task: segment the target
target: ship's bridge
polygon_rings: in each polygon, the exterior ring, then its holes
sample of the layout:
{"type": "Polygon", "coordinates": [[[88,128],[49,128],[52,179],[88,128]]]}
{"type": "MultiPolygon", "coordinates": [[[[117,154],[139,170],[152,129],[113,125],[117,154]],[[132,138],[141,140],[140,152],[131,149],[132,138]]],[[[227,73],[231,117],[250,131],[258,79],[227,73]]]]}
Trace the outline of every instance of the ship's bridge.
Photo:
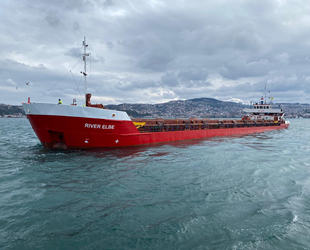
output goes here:
{"type": "Polygon", "coordinates": [[[253,107],[255,109],[272,109],[272,106],[269,104],[254,104],[253,107]]]}
{"type": "Polygon", "coordinates": [[[268,114],[275,114],[275,113],[279,114],[283,113],[283,110],[280,108],[273,108],[271,104],[260,104],[256,103],[258,104],[253,104],[253,107],[251,108],[246,108],[245,107],[244,112],[249,113],[258,113],[263,114],[261,113],[268,114]]]}

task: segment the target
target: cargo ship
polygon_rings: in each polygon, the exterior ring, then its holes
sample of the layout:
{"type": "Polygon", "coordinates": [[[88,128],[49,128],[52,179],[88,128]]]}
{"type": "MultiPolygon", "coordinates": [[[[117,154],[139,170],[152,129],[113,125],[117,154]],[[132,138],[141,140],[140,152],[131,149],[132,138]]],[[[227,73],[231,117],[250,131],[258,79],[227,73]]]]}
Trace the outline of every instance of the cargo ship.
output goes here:
{"type": "Polygon", "coordinates": [[[73,103],[69,105],[62,104],[32,103],[28,97],[28,103],[22,103],[24,110],[31,125],[38,138],[44,147],[56,149],[72,149],[105,148],[123,147],[147,144],[169,142],[183,140],[205,138],[219,136],[228,136],[257,133],[288,128],[290,124],[285,118],[282,108],[274,108],[271,103],[266,104],[266,97],[257,103],[253,103],[252,107],[244,109],[246,115],[241,119],[200,119],[196,118],[188,119],[131,119],[127,113],[123,111],[106,109],[102,104],[91,104],[91,94],[87,93],[86,68],[86,59],[89,55],[86,51],[87,46],[85,37],[83,43],[84,49],[84,54],[82,54],[84,62],[84,72],[80,72],[84,75],[85,89],[85,104],[80,106],[73,103]]]}

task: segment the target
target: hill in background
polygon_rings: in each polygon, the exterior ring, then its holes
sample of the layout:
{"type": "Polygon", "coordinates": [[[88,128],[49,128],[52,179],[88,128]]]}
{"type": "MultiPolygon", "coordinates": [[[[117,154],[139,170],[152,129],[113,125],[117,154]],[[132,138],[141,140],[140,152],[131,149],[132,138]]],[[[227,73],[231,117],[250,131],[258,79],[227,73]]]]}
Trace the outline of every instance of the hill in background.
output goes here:
{"type": "Polygon", "coordinates": [[[8,117],[6,116],[12,117],[10,116],[17,117],[24,117],[25,115],[25,113],[22,107],[23,106],[16,106],[12,105],[0,104],[0,117],[8,117]]]}
{"type": "Polygon", "coordinates": [[[243,109],[244,105],[232,102],[226,102],[220,101],[216,99],[210,98],[195,98],[195,99],[171,101],[166,103],[154,104],[130,104],[126,103],[118,105],[106,105],[107,108],[112,109],[118,110],[125,111],[129,114],[134,111],[135,113],[134,117],[162,117],[166,118],[179,117],[179,118],[184,117],[184,118],[191,117],[199,117],[203,118],[210,117],[241,117],[243,113],[243,109]]]}
{"type": "MultiPolygon", "coordinates": [[[[162,117],[163,118],[188,118],[192,117],[203,118],[240,118],[244,116],[243,108],[250,106],[241,104],[243,103],[228,102],[222,101],[212,98],[195,98],[195,99],[171,101],[166,103],[154,104],[131,104],[127,103],[116,105],[105,105],[106,108],[125,111],[132,117],[137,118],[141,117],[152,118],[162,117]]],[[[310,118],[310,104],[290,103],[283,103],[281,104],[275,104],[281,106],[285,112],[287,117],[299,117],[310,118]]],[[[0,104],[0,117],[12,116],[15,117],[23,117],[25,114],[22,107],[12,105],[0,104]]]]}

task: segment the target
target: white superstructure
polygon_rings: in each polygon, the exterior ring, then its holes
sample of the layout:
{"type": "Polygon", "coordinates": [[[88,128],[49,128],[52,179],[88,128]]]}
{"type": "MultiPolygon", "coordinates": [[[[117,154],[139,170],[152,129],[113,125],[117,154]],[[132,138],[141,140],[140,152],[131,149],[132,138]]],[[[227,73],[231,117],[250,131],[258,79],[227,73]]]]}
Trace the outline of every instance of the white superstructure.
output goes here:
{"type": "Polygon", "coordinates": [[[271,104],[254,103],[252,108],[245,108],[244,110],[247,114],[248,119],[253,120],[271,121],[278,122],[285,121],[283,110],[284,109],[278,108],[273,108],[271,104]]]}

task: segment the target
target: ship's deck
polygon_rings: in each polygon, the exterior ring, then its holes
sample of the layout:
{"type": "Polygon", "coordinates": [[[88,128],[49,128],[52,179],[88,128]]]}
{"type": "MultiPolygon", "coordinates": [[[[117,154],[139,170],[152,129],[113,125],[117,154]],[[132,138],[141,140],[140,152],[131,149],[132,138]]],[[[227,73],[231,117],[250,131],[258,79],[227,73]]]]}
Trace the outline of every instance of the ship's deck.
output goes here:
{"type": "Polygon", "coordinates": [[[177,131],[194,130],[219,129],[220,129],[251,127],[276,126],[280,126],[281,124],[280,122],[266,121],[260,120],[256,121],[248,120],[225,120],[203,119],[133,119],[133,121],[140,133],[159,132],[177,131]]]}

